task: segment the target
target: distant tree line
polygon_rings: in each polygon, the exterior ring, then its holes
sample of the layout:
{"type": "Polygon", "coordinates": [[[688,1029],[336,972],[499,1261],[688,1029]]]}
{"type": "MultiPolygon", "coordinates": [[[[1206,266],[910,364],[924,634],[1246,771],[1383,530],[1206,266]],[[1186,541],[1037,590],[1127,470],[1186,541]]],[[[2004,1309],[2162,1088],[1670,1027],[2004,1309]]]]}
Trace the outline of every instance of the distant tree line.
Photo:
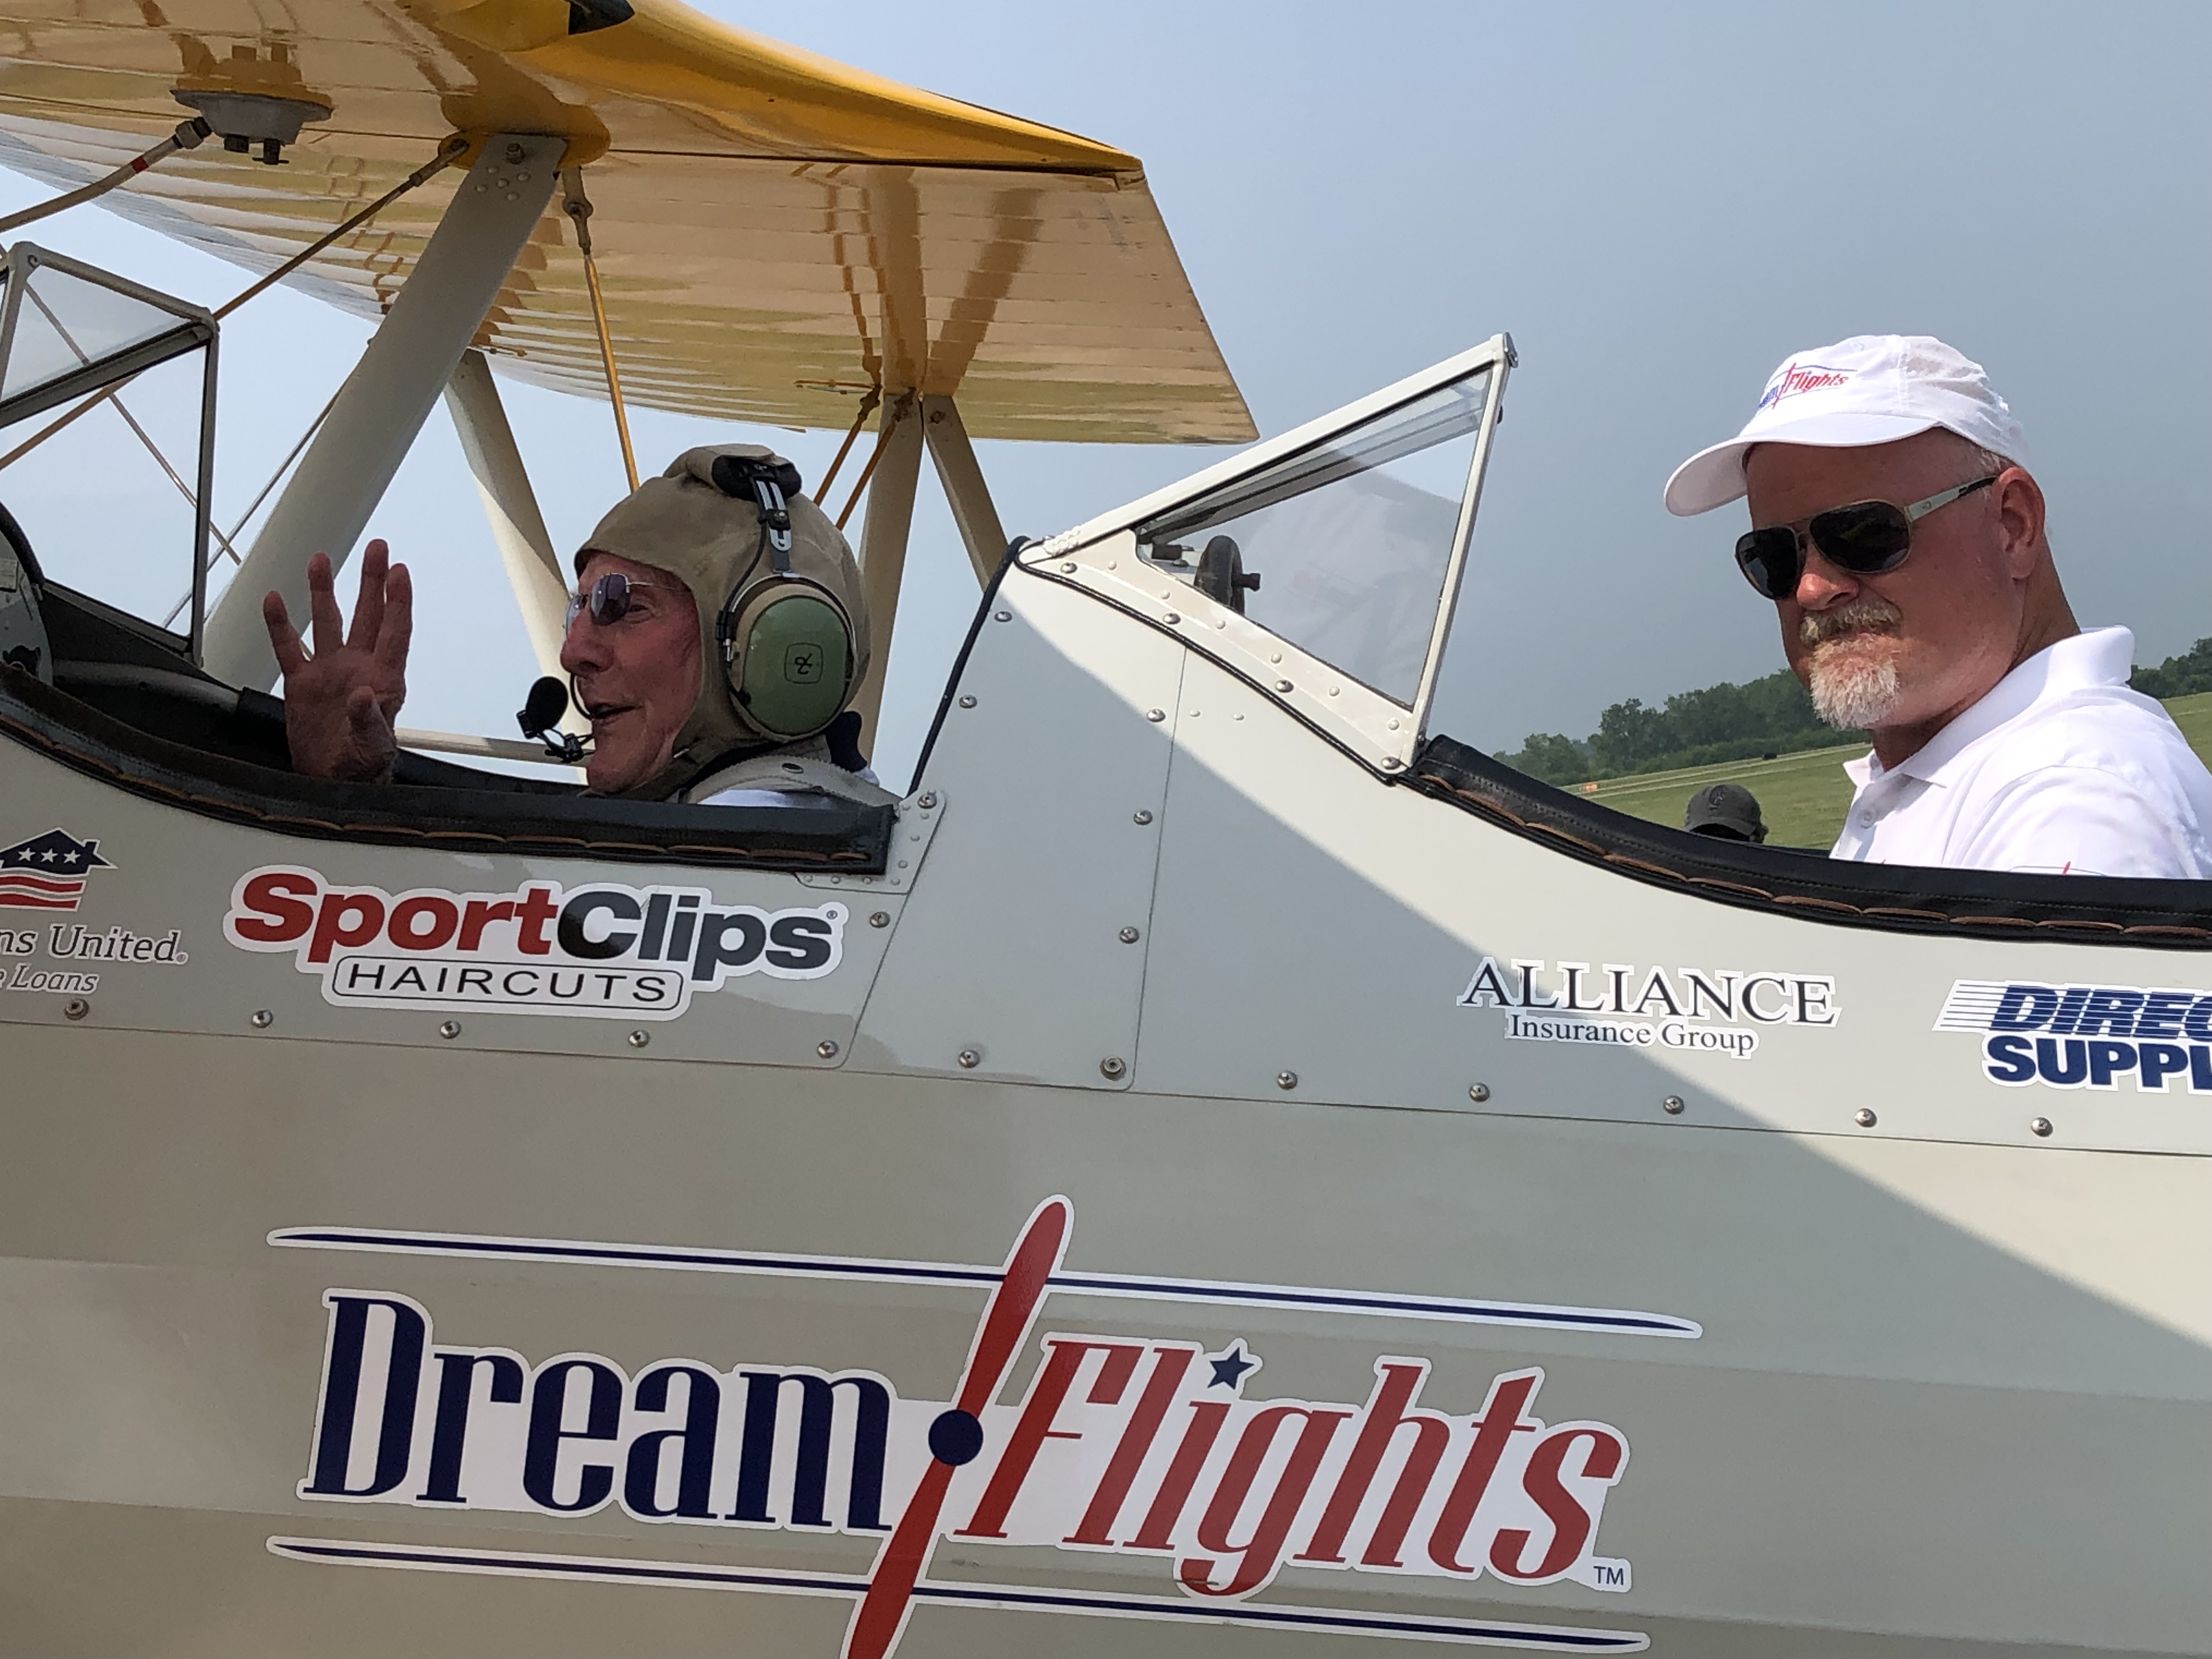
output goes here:
{"type": "Polygon", "coordinates": [[[1863,742],[1865,733],[1828,727],[1819,720],[1804,689],[1790,672],[1784,670],[1742,684],[1725,684],[1674,695],[1657,708],[1632,698],[1605,708],[1596,731],[1579,741],[1558,733],[1531,733],[1517,751],[1499,757],[1507,764],[1545,781],[1561,784],[1754,757],[1766,753],[1863,742]]]}
{"type": "Polygon", "coordinates": [[[2188,653],[2170,657],[2155,668],[2135,668],[2130,683],[2136,690],[2162,700],[2212,690],[2212,636],[2198,640],[2188,653]]]}
{"type": "MultiPolygon", "coordinates": [[[[1561,784],[1730,762],[1769,753],[1864,743],[1866,732],[1828,727],[1815,716],[1809,697],[1793,673],[1786,670],[1742,684],[1723,684],[1672,696],[1656,708],[1632,698],[1605,708],[1596,731],[1579,740],[1550,732],[1530,734],[1518,750],[1498,757],[1504,763],[1542,781],[1561,784]]],[[[2154,697],[2169,698],[2212,690],[2212,636],[2154,668],[2136,668],[2130,681],[2135,689],[2154,697]]]]}

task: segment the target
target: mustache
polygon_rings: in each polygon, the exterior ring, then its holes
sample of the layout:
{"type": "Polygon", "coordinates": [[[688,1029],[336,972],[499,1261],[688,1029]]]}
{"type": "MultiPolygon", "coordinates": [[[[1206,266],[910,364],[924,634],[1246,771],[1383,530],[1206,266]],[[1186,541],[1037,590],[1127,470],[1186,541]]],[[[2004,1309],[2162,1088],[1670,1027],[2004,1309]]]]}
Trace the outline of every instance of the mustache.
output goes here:
{"type": "Polygon", "coordinates": [[[1800,620],[1801,642],[1813,647],[1858,633],[1895,633],[1902,621],[1901,611],[1888,602],[1872,594],[1863,594],[1842,605],[1824,611],[1806,612],[1800,620]]]}

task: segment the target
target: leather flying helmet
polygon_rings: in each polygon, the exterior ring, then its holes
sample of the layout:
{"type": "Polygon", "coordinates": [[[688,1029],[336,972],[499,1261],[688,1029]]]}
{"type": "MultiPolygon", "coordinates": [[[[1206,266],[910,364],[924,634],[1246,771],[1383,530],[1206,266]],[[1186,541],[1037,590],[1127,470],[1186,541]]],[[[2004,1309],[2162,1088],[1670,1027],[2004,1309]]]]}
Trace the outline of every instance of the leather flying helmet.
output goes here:
{"type": "Polygon", "coordinates": [[[819,734],[842,710],[868,669],[869,627],[860,570],[842,533],[802,490],[797,467],[762,446],[735,444],[691,448],[608,512],[574,556],[577,571],[599,552],[667,572],[683,580],[693,593],[702,631],[702,683],[697,702],[677,736],[669,768],[633,793],[660,795],[678,788],[736,749],[793,743],[819,734]]]}

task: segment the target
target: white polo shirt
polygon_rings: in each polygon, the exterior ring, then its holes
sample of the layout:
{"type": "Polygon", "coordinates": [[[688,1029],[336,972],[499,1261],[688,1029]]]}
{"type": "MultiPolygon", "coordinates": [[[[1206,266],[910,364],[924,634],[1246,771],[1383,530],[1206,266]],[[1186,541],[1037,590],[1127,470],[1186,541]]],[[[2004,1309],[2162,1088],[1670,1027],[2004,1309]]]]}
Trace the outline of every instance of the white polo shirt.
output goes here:
{"type": "Polygon", "coordinates": [[[2160,703],[2128,688],[2134,641],[2127,629],[2106,627],[2063,639],[2022,663],[1907,759],[1885,770],[1871,753],[1844,767],[1856,789],[1832,857],[1861,861],[2042,873],[2075,873],[2144,878],[2212,878],[2212,778],[2160,703]]]}

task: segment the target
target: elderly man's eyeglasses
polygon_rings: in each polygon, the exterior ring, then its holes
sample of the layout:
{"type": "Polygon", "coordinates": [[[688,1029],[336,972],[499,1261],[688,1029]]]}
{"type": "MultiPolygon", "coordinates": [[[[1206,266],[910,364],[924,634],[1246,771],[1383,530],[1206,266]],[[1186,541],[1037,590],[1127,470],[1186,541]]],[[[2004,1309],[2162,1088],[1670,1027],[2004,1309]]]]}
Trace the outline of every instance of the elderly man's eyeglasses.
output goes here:
{"type": "Polygon", "coordinates": [[[1970,482],[1904,507],[1881,501],[1862,501],[1830,508],[1796,523],[1767,526],[1745,533],[1735,544],[1735,559],[1751,585],[1765,598],[1778,600],[1794,594],[1802,574],[1807,538],[1831,564],[1855,574],[1881,574],[1900,567],[1911,550],[1913,523],[1942,507],[1992,484],[2002,473],[1970,482]]]}
{"type": "Polygon", "coordinates": [[[665,590],[667,585],[636,581],[619,571],[602,575],[586,589],[569,593],[564,629],[573,625],[579,615],[587,611],[595,623],[605,628],[621,621],[630,612],[634,595],[641,591],[665,590]]]}

